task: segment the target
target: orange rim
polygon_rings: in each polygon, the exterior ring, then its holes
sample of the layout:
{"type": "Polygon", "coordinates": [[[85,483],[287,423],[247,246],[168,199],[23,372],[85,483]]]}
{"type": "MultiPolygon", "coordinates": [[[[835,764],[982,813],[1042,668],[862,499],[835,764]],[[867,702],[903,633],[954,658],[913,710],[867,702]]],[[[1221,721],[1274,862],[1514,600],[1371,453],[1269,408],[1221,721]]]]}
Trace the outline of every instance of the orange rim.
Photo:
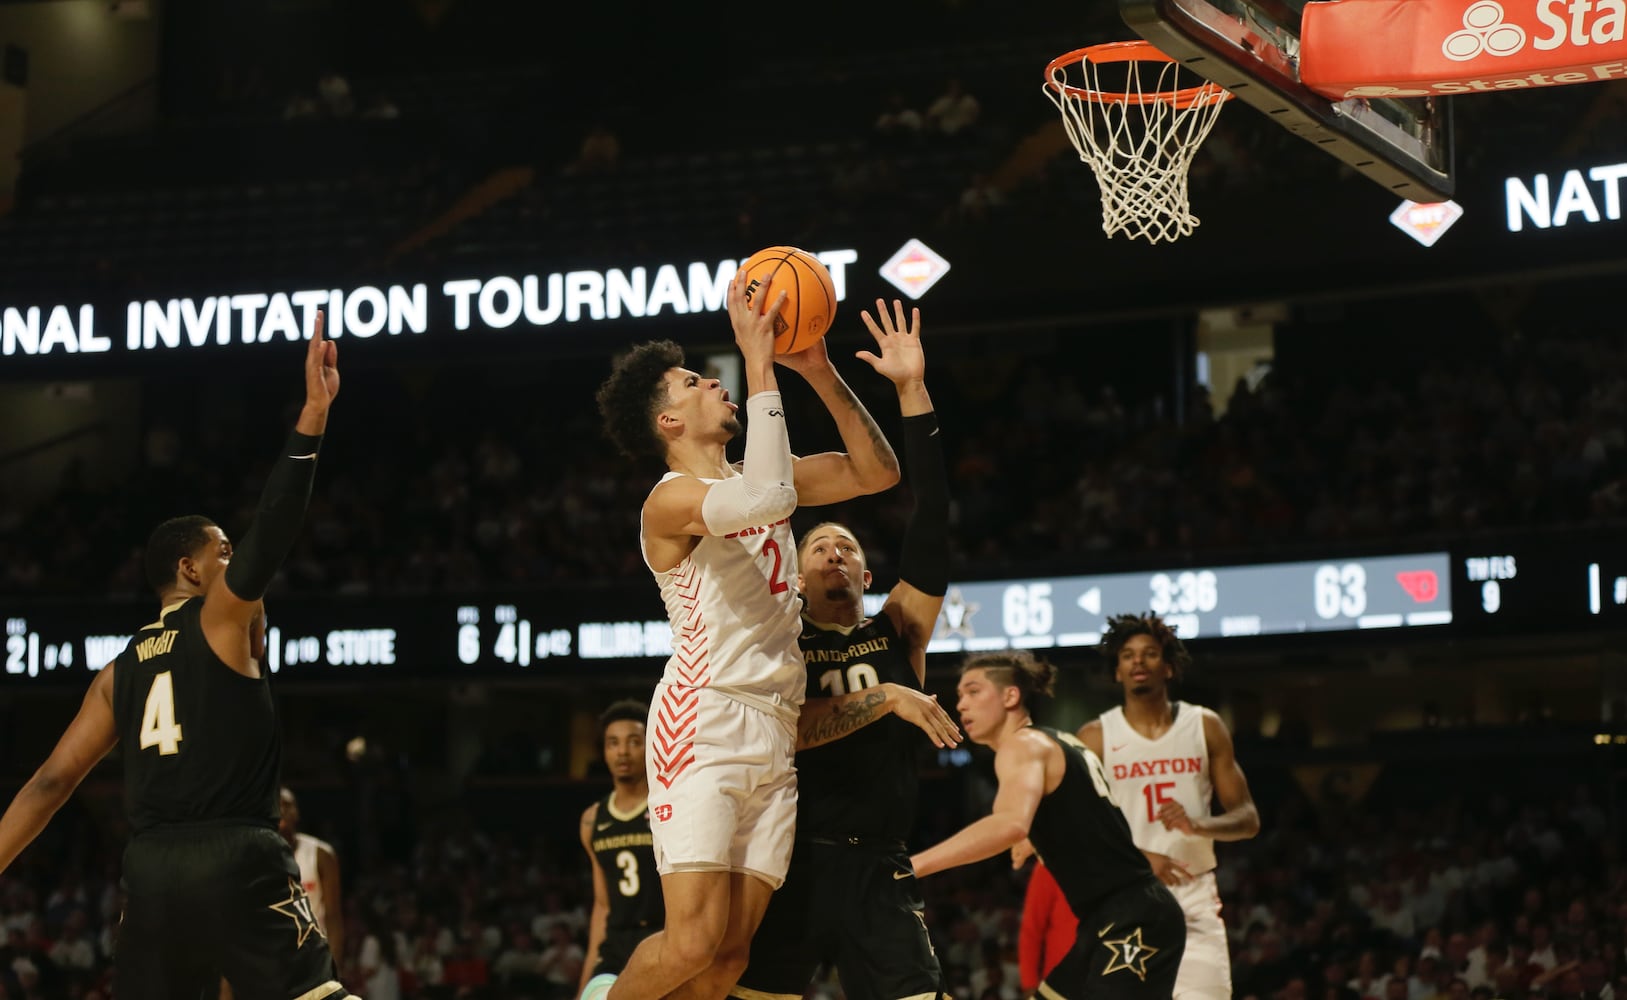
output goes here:
{"type": "Polygon", "coordinates": [[[1093,90],[1060,83],[1056,80],[1057,71],[1073,63],[1088,61],[1096,64],[1146,62],[1175,63],[1173,59],[1146,41],[1136,40],[1097,44],[1074,50],[1052,60],[1046,67],[1046,85],[1052,89],[1073,98],[1101,103],[1131,104],[1168,103],[1179,109],[1228,100],[1234,95],[1212,82],[1182,89],[1158,91],[1137,94],[1093,90]]]}

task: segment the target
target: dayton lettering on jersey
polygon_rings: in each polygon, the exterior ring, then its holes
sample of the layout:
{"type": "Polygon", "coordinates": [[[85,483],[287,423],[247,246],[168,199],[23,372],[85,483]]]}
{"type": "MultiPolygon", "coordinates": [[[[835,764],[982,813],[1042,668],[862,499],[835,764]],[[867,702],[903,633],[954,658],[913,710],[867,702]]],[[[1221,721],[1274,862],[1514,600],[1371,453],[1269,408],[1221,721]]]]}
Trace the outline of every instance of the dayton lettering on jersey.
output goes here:
{"type": "Polygon", "coordinates": [[[1127,764],[1114,764],[1112,769],[1114,781],[1171,774],[1198,773],[1202,772],[1202,757],[1184,757],[1146,761],[1137,761],[1127,764]]]}
{"type": "Polygon", "coordinates": [[[1533,88],[1627,78],[1627,0],[1334,0],[1305,5],[1301,30],[1300,77],[1309,88],[1332,99],[1427,96],[1533,88]]]}
{"type": "Polygon", "coordinates": [[[865,656],[890,648],[890,637],[882,636],[874,639],[852,645],[840,650],[804,650],[805,663],[809,664],[836,661],[843,662],[856,657],[865,656]]]}
{"type": "Polygon", "coordinates": [[[722,537],[729,539],[746,536],[752,536],[769,533],[774,528],[788,523],[789,517],[769,525],[744,528],[739,531],[727,534],[722,537]]]}
{"type": "Polygon", "coordinates": [[[653,845],[652,833],[643,832],[592,839],[591,844],[594,852],[613,850],[635,847],[648,847],[653,845]]]}
{"type": "Polygon", "coordinates": [[[178,630],[166,630],[158,635],[149,637],[136,644],[135,650],[139,661],[145,661],[155,656],[166,654],[171,651],[178,635],[178,630]]]}

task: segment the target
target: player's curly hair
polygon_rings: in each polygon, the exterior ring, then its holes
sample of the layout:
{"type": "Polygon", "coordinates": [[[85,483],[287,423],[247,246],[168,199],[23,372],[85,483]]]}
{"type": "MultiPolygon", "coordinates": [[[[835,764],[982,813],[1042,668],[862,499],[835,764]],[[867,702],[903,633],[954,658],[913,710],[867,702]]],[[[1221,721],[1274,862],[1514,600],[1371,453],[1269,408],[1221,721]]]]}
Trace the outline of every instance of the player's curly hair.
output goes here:
{"type": "Polygon", "coordinates": [[[665,372],[683,365],[684,355],[679,345],[669,339],[638,344],[618,357],[610,374],[597,390],[596,398],[607,436],[629,458],[664,457],[664,442],[656,431],[655,418],[668,399],[664,382],[665,372]]]}
{"type": "Polygon", "coordinates": [[[1017,687],[1021,694],[1022,705],[1030,707],[1037,696],[1052,697],[1054,693],[1056,674],[1055,666],[1025,650],[1017,650],[977,654],[969,657],[961,666],[961,674],[974,669],[983,670],[995,683],[1005,687],[1017,687]]]}
{"type": "Polygon", "coordinates": [[[147,541],[143,557],[144,572],[148,585],[161,597],[176,581],[178,563],[181,559],[193,556],[209,542],[210,538],[206,529],[215,525],[214,521],[202,515],[185,515],[164,521],[152,530],[147,541]]]}
{"type": "Polygon", "coordinates": [[[642,724],[647,724],[649,709],[648,705],[635,699],[622,699],[611,704],[601,713],[598,719],[599,735],[601,744],[609,726],[618,721],[632,721],[642,724]]]}
{"type": "Polygon", "coordinates": [[[1137,635],[1147,635],[1160,645],[1164,661],[1170,665],[1172,680],[1180,682],[1192,661],[1190,655],[1172,628],[1158,616],[1149,612],[1143,615],[1127,614],[1109,616],[1099,647],[1110,675],[1115,672],[1119,653],[1128,640],[1137,635]]]}

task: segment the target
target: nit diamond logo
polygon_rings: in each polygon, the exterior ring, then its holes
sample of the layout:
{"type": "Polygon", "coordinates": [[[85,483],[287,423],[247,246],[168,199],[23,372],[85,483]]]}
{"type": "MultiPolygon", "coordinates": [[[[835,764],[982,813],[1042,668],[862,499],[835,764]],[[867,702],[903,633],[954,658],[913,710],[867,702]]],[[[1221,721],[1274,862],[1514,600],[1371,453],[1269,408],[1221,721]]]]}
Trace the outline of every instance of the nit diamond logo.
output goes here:
{"type": "Polygon", "coordinates": [[[1425,247],[1433,246],[1437,241],[1463,214],[1463,208],[1454,201],[1421,204],[1405,199],[1389,217],[1391,223],[1425,247]]]}
{"type": "Polygon", "coordinates": [[[879,270],[880,275],[903,293],[912,299],[919,299],[950,270],[950,263],[918,239],[910,238],[879,270]]]}

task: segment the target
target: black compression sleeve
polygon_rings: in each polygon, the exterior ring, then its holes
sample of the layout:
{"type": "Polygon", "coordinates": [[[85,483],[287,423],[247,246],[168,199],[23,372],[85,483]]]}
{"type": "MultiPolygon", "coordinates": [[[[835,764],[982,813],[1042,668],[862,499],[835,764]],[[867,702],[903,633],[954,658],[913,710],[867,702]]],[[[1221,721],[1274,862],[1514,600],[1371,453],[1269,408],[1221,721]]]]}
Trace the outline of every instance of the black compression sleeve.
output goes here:
{"type": "Polygon", "coordinates": [[[236,545],[226,573],[226,585],[240,600],[253,601],[261,598],[290,550],[304,517],[310,496],[322,436],[308,436],[295,431],[290,436],[284,450],[271,471],[253,523],[240,544],[236,545]]]}
{"type": "Polygon", "coordinates": [[[946,594],[948,581],[947,535],[949,498],[947,476],[936,414],[929,413],[903,418],[904,459],[915,504],[905,532],[899,572],[900,578],[925,594],[939,596],[946,594]]]}

